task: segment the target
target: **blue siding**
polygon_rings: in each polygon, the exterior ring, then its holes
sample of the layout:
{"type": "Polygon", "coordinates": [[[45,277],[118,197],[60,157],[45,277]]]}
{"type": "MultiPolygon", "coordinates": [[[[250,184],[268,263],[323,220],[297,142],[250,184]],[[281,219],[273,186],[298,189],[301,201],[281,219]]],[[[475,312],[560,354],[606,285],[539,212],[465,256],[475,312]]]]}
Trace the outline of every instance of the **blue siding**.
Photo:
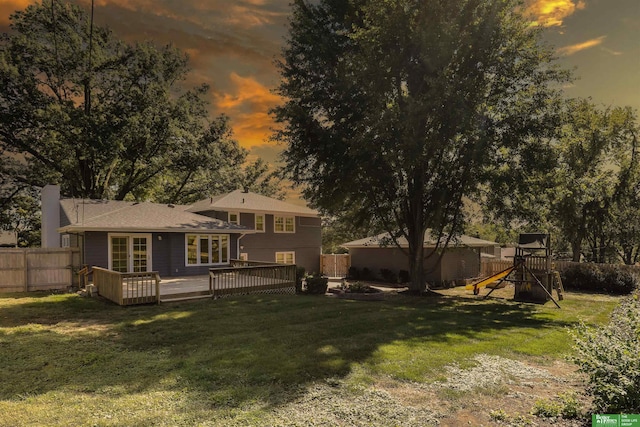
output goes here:
{"type": "MultiPolygon", "coordinates": [[[[296,264],[303,267],[309,272],[318,272],[320,268],[319,262],[322,244],[321,231],[321,219],[309,217],[295,217],[295,233],[274,233],[274,214],[265,214],[265,232],[252,234],[248,234],[241,239],[241,245],[245,248],[241,251],[247,253],[250,260],[275,262],[275,252],[295,251],[296,264]]],[[[250,219],[241,214],[242,225],[254,227],[254,214],[250,214],[250,219]]]]}
{"type": "Polygon", "coordinates": [[[109,268],[108,261],[108,236],[107,232],[86,232],[84,242],[84,260],[87,265],[100,267],[108,269],[109,268]]]}
{"type": "MultiPolygon", "coordinates": [[[[161,277],[197,275],[207,275],[211,266],[186,266],[185,253],[186,246],[185,233],[152,233],[151,245],[152,257],[152,271],[158,271],[161,277]]],[[[91,266],[96,266],[109,269],[108,260],[109,243],[107,232],[85,232],[84,257],[85,263],[91,266]]],[[[232,233],[229,237],[230,258],[237,258],[237,243],[238,235],[232,233]]]]}

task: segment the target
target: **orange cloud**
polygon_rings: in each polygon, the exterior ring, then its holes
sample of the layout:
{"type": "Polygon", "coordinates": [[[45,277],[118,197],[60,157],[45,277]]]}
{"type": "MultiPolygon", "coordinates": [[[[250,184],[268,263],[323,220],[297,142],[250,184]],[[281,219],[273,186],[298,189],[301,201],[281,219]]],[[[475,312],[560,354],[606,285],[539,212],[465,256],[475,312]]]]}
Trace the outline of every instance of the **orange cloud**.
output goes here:
{"type": "Polygon", "coordinates": [[[23,10],[29,5],[36,2],[35,0],[0,0],[0,25],[7,25],[10,23],[9,16],[17,10],[23,10]]]}
{"type": "MultiPolygon", "coordinates": [[[[274,24],[274,22],[287,15],[282,13],[270,11],[261,10],[254,8],[250,8],[243,6],[234,6],[230,9],[230,13],[226,21],[227,23],[233,25],[243,28],[249,28],[274,24]]],[[[258,2],[252,2],[253,5],[258,5],[258,2]]]]}
{"type": "Polygon", "coordinates": [[[281,97],[272,93],[268,88],[253,78],[249,77],[243,77],[232,71],[230,75],[231,91],[217,96],[214,102],[217,111],[225,113],[231,117],[235,136],[243,147],[261,146],[265,144],[273,126],[273,121],[267,111],[281,102],[281,97]]]}
{"type": "Polygon", "coordinates": [[[558,54],[562,56],[569,56],[581,51],[600,45],[604,40],[607,36],[603,36],[593,39],[580,43],[559,48],[557,51],[558,54]]]}
{"type": "Polygon", "coordinates": [[[541,25],[546,27],[555,26],[560,26],[563,24],[563,20],[577,11],[585,8],[587,6],[583,0],[572,1],[574,0],[527,0],[526,13],[535,19],[534,23],[537,25],[541,25]]]}

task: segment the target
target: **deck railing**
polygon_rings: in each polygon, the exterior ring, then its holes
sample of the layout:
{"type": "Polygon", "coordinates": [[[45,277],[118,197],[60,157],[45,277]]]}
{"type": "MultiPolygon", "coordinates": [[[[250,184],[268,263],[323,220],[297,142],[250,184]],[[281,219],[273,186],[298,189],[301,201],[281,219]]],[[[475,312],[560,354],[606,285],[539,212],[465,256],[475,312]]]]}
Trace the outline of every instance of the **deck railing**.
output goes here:
{"type": "Polygon", "coordinates": [[[160,292],[160,278],[158,272],[121,273],[97,267],[93,267],[93,281],[100,295],[120,305],[130,305],[150,303],[155,303],[159,302],[160,292]]]}
{"type": "Polygon", "coordinates": [[[214,298],[231,295],[258,293],[295,293],[296,269],[296,265],[289,265],[268,263],[252,261],[231,260],[232,267],[224,268],[216,268],[210,269],[209,278],[209,283],[210,291],[214,298]]]}

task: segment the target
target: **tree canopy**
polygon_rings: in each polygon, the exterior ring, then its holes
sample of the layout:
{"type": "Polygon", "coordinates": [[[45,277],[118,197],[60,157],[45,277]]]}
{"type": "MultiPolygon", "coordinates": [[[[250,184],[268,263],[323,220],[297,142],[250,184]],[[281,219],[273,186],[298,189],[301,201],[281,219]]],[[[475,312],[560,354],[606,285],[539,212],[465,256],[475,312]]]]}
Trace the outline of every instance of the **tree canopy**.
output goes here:
{"type": "Polygon", "coordinates": [[[187,56],[172,46],[158,47],[149,42],[126,43],[118,39],[108,28],[94,25],[81,7],[55,0],[32,5],[11,15],[11,32],[0,37],[0,127],[1,171],[6,180],[32,187],[54,182],[61,183],[63,193],[77,197],[119,199],[143,199],[176,203],[184,203],[216,193],[237,188],[250,178],[253,185],[265,191],[273,190],[273,177],[268,176],[264,163],[260,161],[245,168],[248,153],[234,141],[227,116],[209,119],[206,97],[208,89],[206,85],[185,89],[185,79],[189,71],[187,56]]]}
{"type": "Polygon", "coordinates": [[[559,95],[554,84],[568,80],[568,74],[554,66],[552,50],[540,44],[539,33],[518,11],[518,1],[496,0],[417,1],[413,0],[323,0],[316,2],[295,0],[289,33],[279,67],[282,79],[278,91],[287,101],[273,111],[282,128],[275,137],[287,143],[284,157],[290,178],[303,186],[305,196],[326,213],[356,223],[363,220],[376,223],[391,234],[396,244],[399,237],[406,237],[413,290],[424,290],[424,236],[428,230],[439,239],[438,253],[461,228],[465,218],[462,209],[464,197],[474,195],[489,178],[490,169],[509,160],[502,157],[503,149],[521,151],[554,126],[553,111],[559,95]]]}
{"type": "Polygon", "coordinates": [[[588,99],[566,99],[558,111],[559,125],[550,137],[538,144],[536,151],[526,156],[513,157],[514,161],[496,173],[485,207],[505,220],[535,225],[556,232],[558,241],[568,243],[574,262],[584,258],[596,262],[606,262],[619,258],[626,263],[633,263],[637,260],[640,241],[638,234],[638,211],[640,195],[640,162],[638,158],[638,127],[636,113],[629,107],[600,107],[588,99]],[[509,188],[518,188],[516,192],[507,193],[509,188]]]}

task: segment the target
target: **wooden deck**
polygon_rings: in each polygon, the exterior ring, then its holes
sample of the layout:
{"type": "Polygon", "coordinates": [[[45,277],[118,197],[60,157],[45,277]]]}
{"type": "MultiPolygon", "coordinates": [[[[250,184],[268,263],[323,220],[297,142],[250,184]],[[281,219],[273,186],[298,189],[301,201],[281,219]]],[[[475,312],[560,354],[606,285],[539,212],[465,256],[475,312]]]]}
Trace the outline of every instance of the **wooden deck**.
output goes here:
{"type": "Polygon", "coordinates": [[[151,303],[157,303],[202,298],[217,298],[230,295],[257,293],[295,293],[295,265],[287,265],[256,263],[249,265],[243,264],[230,267],[210,269],[209,275],[160,278],[157,272],[135,273],[120,273],[96,267],[93,270],[94,283],[98,289],[100,295],[120,305],[129,305],[151,303]]]}
{"type": "MultiPolygon", "coordinates": [[[[163,278],[160,283],[160,301],[163,302],[212,297],[220,297],[231,294],[241,294],[244,289],[248,293],[259,290],[280,289],[290,281],[284,279],[226,274],[218,279],[220,284],[224,286],[224,289],[210,289],[210,276],[192,276],[163,278]]],[[[292,293],[296,291],[292,283],[291,284],[292,293]]]]}

